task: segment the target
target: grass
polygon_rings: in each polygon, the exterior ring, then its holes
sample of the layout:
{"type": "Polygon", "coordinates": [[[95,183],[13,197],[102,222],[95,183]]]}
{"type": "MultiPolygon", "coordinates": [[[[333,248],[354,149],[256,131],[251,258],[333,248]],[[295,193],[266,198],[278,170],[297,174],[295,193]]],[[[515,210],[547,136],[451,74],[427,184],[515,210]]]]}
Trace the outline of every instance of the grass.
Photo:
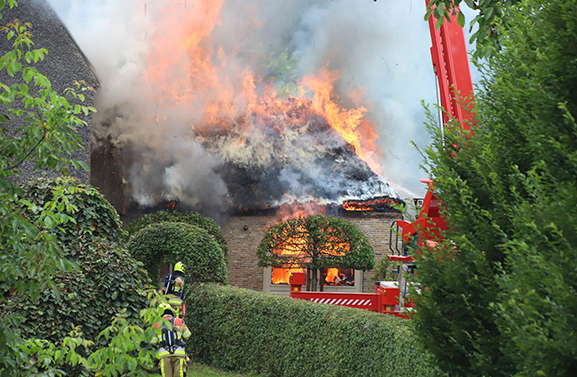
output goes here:
{"type": "Polygon", "coordinates": [[[249,375],[243,375],[231,372],[227,372],[211,367],[202,364],[190,362],[188,366],[187,377],[249,377],[249,375]]]}

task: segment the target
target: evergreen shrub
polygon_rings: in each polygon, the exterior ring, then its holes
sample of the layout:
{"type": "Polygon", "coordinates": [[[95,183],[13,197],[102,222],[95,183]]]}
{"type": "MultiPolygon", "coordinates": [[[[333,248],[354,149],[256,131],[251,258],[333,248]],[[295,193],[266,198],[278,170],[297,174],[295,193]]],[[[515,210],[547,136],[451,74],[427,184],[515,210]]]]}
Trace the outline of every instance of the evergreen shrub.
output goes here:
{"type": "Polygon", "coordinates": [[[577,0],[523,0],[511,8],[509,28],[503,31],[503,49],[492,56],[483,68],[484,74],[476,93],[475,123],[469,134],[456,124],[446,126],[442,134],[431,121],[431,131],[436,129],[433,148],[427,152],[429,173],[446,208],[446,216],[451,228],[442,247],[423,250],[423,259],[418,262],[418,278],[424,288],[415,308],[421,316],[416,318],[418,333],[443,370],[453,376],[574,376],[577,365],[577,315],[577,183],[577,0]]]}
{"type": "Polygon", "coordinates": [[[29,216],[35,220],[39,215],[46,202],[53,200],[54,192],[60,192],[64,194],[62,200],[58,201],[56,205],[48,209],[56,213],[63,213],[72,218],[75,222],[69,221],[58,228],[56,232],[59,243],[66,251],[73,251],[73,247],[81,240],[86,240],[92,238],[100,238],[119,243],[126,237],[126,233],[123,229],[119,216],[114,208],[94,186],[82,184],[77,178],[66,177],[52,179],[44,178],[31,179],[19,185],[23,192],[23,199],[27,200],[33,205],[28,212],[29,216]]]}
{"type": "MultiPolygon", "coordinates": [[[[49,210],[59,214],[65,214],[75,220],[62,224],[56,232],[56,240],[62,249],[66,258],[77,265],[78,269],[65,275],[55,276],[54,281],[58,283],[59,294],[51,290],[43,291],[35,300],[21,299],[21,295],[14,295],[3,301],[3,310],[24,316],[23,336],[49,340],[57,342],[69,334],[74,326],[82,326],[81,331],[87,339],[95,339],[99,332],[111,323],[113,316],[125,310],[128,321],[139,322],[139,310],[148,306],[143,289],[149,281],[141,264],[130,255],[121,241],[124,235],[118,215],[108,201],[92,186],[81,184],[79,180],[71,178],[43,179],[31,180],[20,185],[23,190],[23,198],[30,203],[27,215],[34,219],[39,213],[39,208],[44,206],[45,202],[51,199],[54,191],[62,192],[65,199],[49,210]]],[[[28,274],[34,274],[37,267],[28,266],[28,274]]],[[[11,287],[2,287],[6,292],[11,287]]]]}
{"type": "Polygon", "coordinates": [[[53,280],[59,285],[60,293],[57,297],[52,290],[48,290],[33,301],[22,301],[15,295],[5,302],[4,310],[25,316],[21,330],[24,338],[46,339],[57,343],[67,336],[75,326],[81,326],[81,331],[86,339],[95,340],[100,332],[111,323],[113,317],[125,310],[127,319],[133,323],[140,323],[139,314],[140,310],[148,306],[146,295],[143,290],[148,279],[141,265],[135,261],[124,247],[100,238],[91,242],[84,242],[76,251],[75,261],[81,269],[64,276],[58,276],[53,280]]]}
{"type": "Polygon", "coordinates": [[[211,282],[228,284],[226,261],[219,244],[206,230],[200,227],[185,223],[161,222],[151,224],[139,230],[132,235],[128,244],[128,248],[133,256],[144,264],[150,277],[160,277],[160,265],[167,263],[183,262],[185,266],[185,280],[189,282],[211,282]]]}
{"type": "Polygon", "coordinates": [[[218,243],[227,261],[228,261],[228,247],[220,226],[211,218],[200,214],[196,212],[183,212],[162,210],[155,213],[147,214],[131,223],[128,228],[129,237],[150,224],[162,222],[179,222],[194,225],[207,230],[207,231],[218,243]]]}
{"type": "Polygon", "coordinates": [[[190,357],[204,364],[239,373],[281,377],[394,376],[419,377],[443,375],[436,370],[429,354],[419,349],[417,340],[413,333],[412,321],[384,314],[358,309],[322,304],[251,290],[213,284],[197,284],[187,301],[187,324],[192,334],[187,350],[190,357]]]}

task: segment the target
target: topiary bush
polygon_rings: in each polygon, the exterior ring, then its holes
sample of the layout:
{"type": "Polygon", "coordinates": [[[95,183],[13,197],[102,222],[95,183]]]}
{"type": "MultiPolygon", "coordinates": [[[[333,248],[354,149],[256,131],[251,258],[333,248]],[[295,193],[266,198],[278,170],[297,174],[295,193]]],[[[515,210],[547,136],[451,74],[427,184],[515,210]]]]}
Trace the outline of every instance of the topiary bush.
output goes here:
{"type": "Polygon", "coordinates": [[[129,236],[133,235],[140,230],[153,223],[166,222],[180,222],[198,226],[206,230],[219,244],[226,261],[228,262],[228,247],[220,226],[211,218],[202,215],[196,212],[182,212],[161,210],[155,213],[147,214],[131,223],[128,229],[129,236]]]}
{"type": "MultiPolygon", "coordinates": [[[[374,251],[367,237],[353,224],[345,219],[321,214],[311,216],[292,218],[278,222],[268,228],[256,252],[259,260],[258,265],[262,267],[277,267],[289,266],[309,269],[314,272],[327,268],[349,268],[363,270],[368,270],[374,268],[374,251]],[[296,248],[299,252],[295,253],[296,248]]],[[[317,274],[313,273],[313,278],[310,286],[312,290],[317,290],[317,274]]]]}
{"type": "Polygon", "coordinates": [[[35,219],[39,216],[40,210],[47,202],[53,198],[55,192],[63,193],[65,199],[61,200],[50,209],[54,212],[64,213],[76,221],[70,221],[62,225],[55,231],[61,247],[66,251],[72,250],[80,239],[87,240],[91,238],[100,238],[119,243],[126,237],[126,231],[122,229],[122,224],[116,211],[103,195],[92,186],[82,184],[78,179],[70,177],[60,177],[62,178],[50,179],[43,178],[29,180],[20,185],[24,193],[22,198],[29,201],[32,205],[28,213],[31,218],[35,219]]]}
{"type": "Polygon", "coordinates": [[[385,314],[358,309],[315,303],[309,301],[228,286],[220,286],[213,284],[196,284],[194,288],[194,294],[187,297],[187,324],[194,340],[187,345],[187,352],[192,359],[224,370],[253,375],[282,377],[393,376],[443,376],[435,367],[431,355],[420,349],[412,328],[413,322],[385,314]]]}
{"type": "MultiPolygon", "coordinates": [[[[128,320],[138,321],[139,310],[147,306],[143,289],[149,280],[141,263],[133,259],[121,242],[125,235],[117,213],[107,200],[92,186],[84,185],[74,178],[43,179],[31,180],[21,184],[22,198],[30,204],[24,210],[28,217],[36,219],[39,215],[39,210],[57,192],[63,193],[63,199],[48,209],[60,215],[65,214],[76,222],[69,221],[61,225],[55,232],[57,244],[61,247],[67,259],[77,264],[78,269],[64,276],[58,276],[53,280],[59,284],[60,295],[56,295],[51,289],[43,292],[34,301],[21,299],[21,295],[15,295],[2,302],[5,310],[24,315],[25,319],[23,330],[26,336],[50,340],[56,342],[69,335],[73,325],[80,325],[85,336],[89,339],[94,339],[100,331],[110,324],[112,316],[126,309],[128,320]]],[[[29,273],[34,273],[34,269],[30,268],[29,273]]]]}
{"type": "Polygon", "coordinates": [[[85,338],[95,340],[99,333],[110,324],[114,315],[126,310],[127,319],[135,323],[139,323],[139,311],[147,306],[146,296],[143,289],[149,280],[141,264],[134,260],[125,247],[104,239],[96,239],[91,242],[79,241],[79,246],[75,251],[74,261],[80,266],[80,270],[74,271],[67,275],[56,277],[55,281],[59,286],[61,294],[57,297],[52,290],[45,291],[34,301],[20,300],[18,295],[3,301],[4,306],[1,310],[24,315],[24,321],[21,329],[25,338],[47,339],[53,342],[57,342],[68,336],[73,327],[80,325],[85,338]]]}
{"type": "Polygon", "coordinates": [[[226,284],[228,283],[226,262],[219,243],[209,234],[207,230],[197,226],[185,223],[163,222],[151,224],[133,234],[128,244],[128,248],[134,257],[143,263],[150,277],[160,277],[160,266],[165,263],[183,262],[186,267],[185,272],[186,281],[199,282],[212,282],[226,284]]]}

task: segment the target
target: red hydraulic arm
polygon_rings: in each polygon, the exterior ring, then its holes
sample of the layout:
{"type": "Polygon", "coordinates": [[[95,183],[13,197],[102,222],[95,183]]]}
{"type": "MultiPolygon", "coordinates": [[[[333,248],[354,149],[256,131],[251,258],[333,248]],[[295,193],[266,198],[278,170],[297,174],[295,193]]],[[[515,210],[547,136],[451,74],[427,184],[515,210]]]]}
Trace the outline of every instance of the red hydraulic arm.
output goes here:
{"type": "MultiPolygon", "coordinates": [[[[443,114],[443,120],[446,124],[451,116],[461,123],[462,127],[466,130],[470,129],[469,125],[472,118],[473,88],[463,28],[457,23],[457,16],[450,16],[450,23],[447,19],[438,30],[436,26],[437,19],[431,14],[429,25],[432,42],[431,52],[433,65],[437,76],[442,108],[447,112],[443,114]],[[458,94],[465,100],[463,104],[459,103],[458,94]]],[[[431,0],[426,0],[427,8],[431,0]]]]}
{"type": "MultiPolygon", "coordinates": [[[[427,191],[419,212],[417,219],[413,222],[402,220],[395,221],[401,230],[402,241],[406,243],[410,242],[412,237],[417,233],[417,230],[421,230],[423,235],[425,240],[419,242],[423,245],[423,241],[428,240],[436,242],[442,239],[442,232],[448,228],[446,220],[440,213],[441,200],[435,195],[432,179],[424,178],[419,181],[427,184],[427,191]]],[[[404,262],[411,262],[414,260],[412,255],[387,255],[391,261],[404,262]]]]}

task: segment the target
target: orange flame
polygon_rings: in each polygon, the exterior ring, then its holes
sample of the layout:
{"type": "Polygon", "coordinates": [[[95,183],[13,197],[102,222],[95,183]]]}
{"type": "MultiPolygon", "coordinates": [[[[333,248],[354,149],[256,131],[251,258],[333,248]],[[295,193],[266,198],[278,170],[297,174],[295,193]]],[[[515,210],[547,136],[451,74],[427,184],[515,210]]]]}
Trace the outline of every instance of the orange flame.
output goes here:
{"type": "MultiPolygon", "coordinates": [[[[148,57],[148,66],[143,78],[150,92],[154,94],[158,106],[166,111],[175,107],[185,109],[191,108],[197,121],[202,119],[202,124],[191,124],[190,128],[197,132],[215,127],[228,129],[238,116],[250,114],[258,119],[259,115],[271,111],[285,111],[289,108],[286,98],[279,98],[269,78],[259,77],[247,67],[242,75],[231,76],[231,72],[239,70],[232,58],[242,47],[242,39],[238,38],[234,46],[217,46],[215,33],[222,24],[221,14],[224,0],[197,0],[192,8],[175,2],[162,2],[162,8],[153,14],[156,28],[149,38],[152,44],[148,57]]],[[[360,158],[364,160],[375,173],[383,174],[379,164],[380,151],[376,145],[377,136],[373,122],[367,118],[367,108],[363,106],[347,109],[342,106],[339,96],[335,94],[335,84],[341,75],[335,70],[328,70],[328,62],[317,74],[308,76],[297,82],[299,98],[291,98],[291,106],[301,106],[325,118],[328,124],[342,135],[343,139],[353,147],[360,158]]],[[[247,25],[257,31],[263,24],[256,19],[256,10],[247,16],[247,25]]]]}
{"type": "Polygon", "coordinates": [[[327,282],[333,282],[338,279],[338,269],[336,268],[330,268],[326,270],[328,271],[327,272],[325,280],[327,282]]]}
{"type": "Polygon", "coordinates": [[[344,139],[353,146],[358,156],[369,165],[370,168],[378,174],[382,173],[380,165],[375,158],[376,145],[376,141],[379,137],[370,125],[369,121],[364,118],[367,110],[363,105],[355,109],[344,109],[335,101],[340,98],[334,94],[334,88],[333,84],[340,78],[340,74],[335,70],[328,70],[326,65],[321,70],[318,75],[311,75],[301,80],[302,84],[313,92],[313,108],[319,113],[324,115],[331,127],[341,134],[344,139]]]}
{"type": "Polygon", "coordinates": [[[360,202],[362,201],[348,201],[342,204],[342,208],[348,211],[374,211],[378,207],[385,207],[389,206],[394,202],[393,200],[384,198],[385,199],[377,199],[366,201],[360,202]]]}
{"type": "MultiPolygon", "coordinates": [[[[290,205],[283,205],[277,214],[282,221],[292,218],[308,216],[324,212],[324,208],[315,203],[300,204],[296,202],[290,205]]],[[[300,237],[292,237],[287,234],[283,242],[273,251],[278,254],[295,255],[304,254],[306,248],[308,247],[306,234],[307,230],[302,227],[296,230],[304,236],[300,237]]],[[[303,272],[303,268],[287,266],[283,268],[272,268],[272,273],[271,280],[272,284],[289,284],[290,272],[303,272]]],[[[336,235],[330,238],[333,244],[328,244],[327,248],[320,251],[323,253],[338,256],[345,255],[350,249],[350,244],[342,241],[336,235]]],[[[327,273],[326,282],[332,285],[343,285],[339,277],[340,269],[336,268],[328,268],[327,273]]],[[[338,229],[332,229],[337,233],[338,229]]]]}
{"type": "Polygon", "coordinates": [[[277,216],[280,221],[284,221],[293,218],[303,217],[315,215],[320,213],[324,213],[325,208],[317,203],[312,202],[308,202],[303,204],[296,202],[289,204],[284,204],[280,206],[277,212],[277,216]]]}
{"type": "Polygon", "coordinates": [[[288,284],[290,281],[290,273],[293,272],[304,272],[304,268],[274,268],[273,266],[272,270],[272,274],[271,279],[272,284],[288,284]]]}

